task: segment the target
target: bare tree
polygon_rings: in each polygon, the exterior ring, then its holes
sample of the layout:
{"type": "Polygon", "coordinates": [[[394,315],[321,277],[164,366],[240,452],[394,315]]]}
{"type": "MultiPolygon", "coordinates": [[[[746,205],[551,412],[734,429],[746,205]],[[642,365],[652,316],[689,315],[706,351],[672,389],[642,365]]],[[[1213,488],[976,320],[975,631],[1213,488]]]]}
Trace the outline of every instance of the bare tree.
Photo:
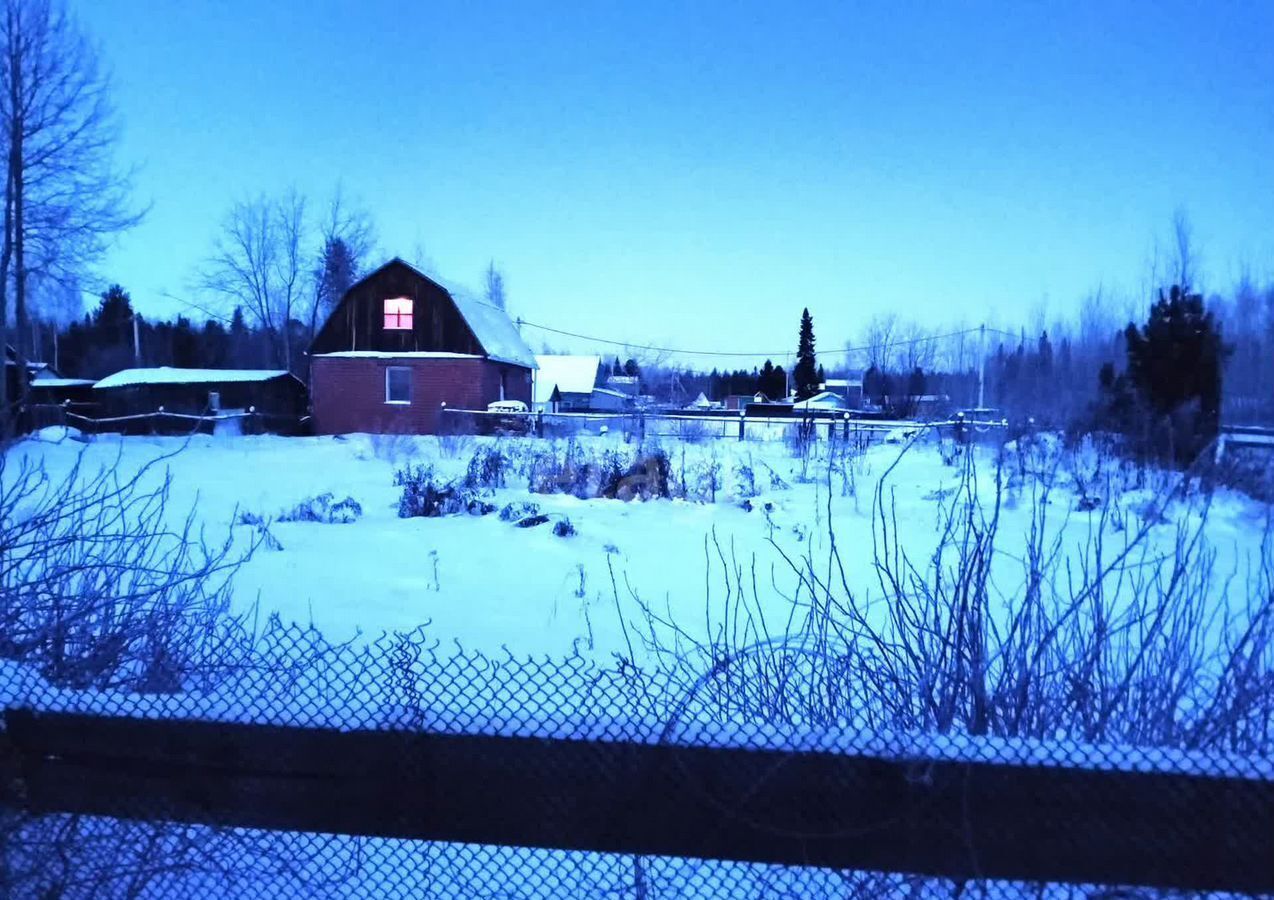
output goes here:
{"type": "MultiPolygon", "coordinates": [[[[0,249],[0,344],[5,343],[9,289],[12,285],[16,331],[13,342],[21,372],[30,342],[27,281],[33,275],[68,284],[97,262],[111,237],[137,223],[143,214],[129,207],[130,176],[115,169],[113,151],[118,132],[109,98],[110,83],[92,46],[59,0],[5,0],[0,47],[0,115],[7,158],[3,245],[0,249]]],[[[0,429],[5,427],[7,407],[4,379],[0,379],[0,429]]],[[[26,380],[18,378],[20,392],[26,380]]]]}
{"type": "Polygon", "coordinates": [[[292,189],[279,198],[260,197],[236,203],[226,217],[221,234],[199,277],[202,287],[239,307],[268,335],[278,364],[290,370],[292,366],[291,325],[303,301],[308,275],[305,251],[306,200],[297,192],[292,189]]]}
{"type": "Polygon", "coordinates": [[[889,364],[900,329],[900,322],[896,313],[880,313],[873,316],[866,327],[861,342],[864,349],[866,367],[874,366],[882,368],[889,364]]]}
{"type": "Polygon", "coordinates": [[[503,274],[496,266],[494,260],[491,260],[485,272],[484,296],[487,302],[502,309],[506,308],[506,294],[503,274]]]}
{"type": "Polygon", "coordinates": [[[936,358],[936,343],[930,331],[917,321],[911,320],[896,328],[897,337],[896,348],[893,362],[898,371],[909,373],[917,368],[931,369],[936,358]]]}
{"type": "Polygon", "coordinates": [[[1194,229],[1185,209],[1180,207],[1174,213],[1172,223],[1172,252],[1170,276],[1173,283],[1181,287],[1183,291],[1196,287],[1198,260],[1198,255],[1193,237],[1194,229]]]}

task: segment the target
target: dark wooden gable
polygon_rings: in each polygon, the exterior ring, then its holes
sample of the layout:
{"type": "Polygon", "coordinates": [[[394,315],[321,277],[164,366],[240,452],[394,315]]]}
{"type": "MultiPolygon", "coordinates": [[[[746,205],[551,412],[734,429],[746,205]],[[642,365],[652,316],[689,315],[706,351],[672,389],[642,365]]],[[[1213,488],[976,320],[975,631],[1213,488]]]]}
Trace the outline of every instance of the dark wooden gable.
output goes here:
{"type": "Polygon", "coordinates": [[[440,286],[400,260],[393,260],[351,287],[315,337],[310,352],[316,354],[349,351],[412,352],[426,351],[483,354],[484,350],[447,292],[440,286]],[[413,300],[413,326],[411,330],[388,330],[384,328],[384,300],[397,297],[407,297],[413,300]]]}

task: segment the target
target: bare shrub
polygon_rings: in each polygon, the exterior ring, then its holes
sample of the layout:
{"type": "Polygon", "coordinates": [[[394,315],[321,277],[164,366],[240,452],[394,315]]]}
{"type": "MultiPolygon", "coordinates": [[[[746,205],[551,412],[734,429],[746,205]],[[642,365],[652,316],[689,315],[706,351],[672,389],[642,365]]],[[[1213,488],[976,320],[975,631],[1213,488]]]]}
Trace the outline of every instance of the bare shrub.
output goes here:
{"type": "Polygon", "coordinates": [[[396,465],[415,458],[419,455],[420,449],[417,439],[412,435],[401,433],[374,433],[369,435],[369,440],[373,455],[377,459],[396,465]]]}
{"type": "Polygon", "coordinates": [[[781,589],[777,580],[758,581],[750,564],[712,538],[704,548],[710,576],[718,582],[709,599],[713,631],[700,635],[629,592],[639,612],[647,648],[685,692],[681,715],[729,716],[774,724],[835,725],[871,733],[1023,737],[1052,743],[1060,761],[1089,744],[1148,746],[1259,754],[1274,748],[1269,722],[1274,706],[1274,532],[1268,527],[1257,564],[1246,567],[1239,603],[1227,589],[1234,577],[1216,570],[1216,554],[1207,544],[1208,497],[1182,487],[1190,476],[1168,478],[1145,502],[1149,508],[1121,529],[1113,527],[1111,505],[1102,505],[1078,548],[1062,544],[1072,503],[1055,503],[1060,457],[1047,469],[1020,477],[1021,504],[1028,512],[1025,535],[1003,534],[1009,462],[1003,454],[988,473],[971,452],[961,459],[959,486],[942,496],[936,544],[913,556],[895,518],[889,470],[878,484],[872,504],[875,588],[870,595],[850,581],[830,523],[826,527],[826,557],[816,560],[812,542],[796,557],[771,539],[788,566],[790,614],[775,622],[769,592],[781,589]],[[1017,577],[1007,579],[1003,559],[1016,560],[1017,577]],[[1182,507],[1172,524],[1164,511],[1174,502],[1182,507]]]}
{"type": "Polygon", "coordinates": [[[260,538],[236,552],[230,533],[219,543],[208,543],[190,515],[175,521],[169,514],[169,477],[159,469],[166,456],[122,477],[115,466],[88,473],[79,460],[63,478],[52,478],[41,464],[0,453],[0,656],[33,665],[51,684],[73,688],[124,689],[141,692],[178,692],[193,680],[209,677],[245,635],[243,622],[230,614],[231,578],[260,542],[260,538]]]}

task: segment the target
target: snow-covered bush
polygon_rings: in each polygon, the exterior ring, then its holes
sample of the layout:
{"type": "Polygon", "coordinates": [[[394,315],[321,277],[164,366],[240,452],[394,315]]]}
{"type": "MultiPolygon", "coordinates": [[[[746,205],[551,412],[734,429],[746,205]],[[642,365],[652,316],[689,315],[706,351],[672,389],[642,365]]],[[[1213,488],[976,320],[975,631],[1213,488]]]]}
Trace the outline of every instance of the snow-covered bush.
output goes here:
{"type": "Polygon", "coordinates": [[[507,503],[499,512],[500,521],[513,522],[531,516],[540,514],[540,507],[536,503],[525,501],[507,503]]]}
{"type": "Polygon", "coordinates": [[[284,510],[278,515],[278,522],[312,522],[330,524],[342,524],[354,522],[363,515],[362,506],[352,497],[348,496],[338,501],[331,492],[326,492],[304,499],[292,507],[284,510]]]}
{"type": "Polygon", "coordinates": [[[735,497],[741,500],[746,500],[759,495],[761,493],[757,486],[755,472],[752,457],[749,452],[746,459],[737,461],[734,469],[735,481],[735,497]]]}
{"type": "Polygon", "coordinates": [[[464,484],[471,488],[497,488],[504,487],[509,465],[508,460],[498,445],[483,445],[475,451],[467,466],[464,484]]]}
{"type": "Polygon", "coordinates": [[[567,493],[582,499],[602,498],[627,500],[636,498],[645,499],[670,496],[668,458],[660,449],[653,448],[637,453],[625,447],[588,448],[571,438],[563,447],[551,446],[538,448],[531,456],[527,465],[528,488],[533,493],[567,493]]]}
{"type": "Polygon", "coordinates": [[[687,499],[705,503],[716,503],[717,493],[722,489],[722,467],[714,451],[711,455],[692,462],[685,474],[684,493],[687,499]]]}
{"type": "Polygon", "coordinates": [[[442,482],[436,477],[432,464],[408,465],[395,474],[394,484],[402,489],[398,505],[399,518],[436,517],[464,513],[483,515],[495,512],[496,508],[480,491],[463,483],[442,482]]]}

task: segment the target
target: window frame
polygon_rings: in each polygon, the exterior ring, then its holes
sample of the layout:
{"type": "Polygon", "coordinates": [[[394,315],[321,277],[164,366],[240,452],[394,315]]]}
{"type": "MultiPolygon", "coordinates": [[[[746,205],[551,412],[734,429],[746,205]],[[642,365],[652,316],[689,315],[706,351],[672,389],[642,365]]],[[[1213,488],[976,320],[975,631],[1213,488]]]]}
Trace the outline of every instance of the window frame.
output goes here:
{"type": "Polygon", "coordinates": [[[386,405],[407,406],[412,405],[412,368],[405,366],[385,366],[385,397],[384,401],[386,405]],[[406,381],[406,399],[393,399],[391,393],[391,383],[392,373],[405,373],[406,381]]]}
{"type": "Polygon", "coordinates": [[[384,297],[382,304],[382,330],[387,331],[414,331],[414,299],[406,296],[384,297]],[[391,312],[391,304],[397,305],[391,312]],[[391,320],[395,323],[390,325],[391,320]]]}

